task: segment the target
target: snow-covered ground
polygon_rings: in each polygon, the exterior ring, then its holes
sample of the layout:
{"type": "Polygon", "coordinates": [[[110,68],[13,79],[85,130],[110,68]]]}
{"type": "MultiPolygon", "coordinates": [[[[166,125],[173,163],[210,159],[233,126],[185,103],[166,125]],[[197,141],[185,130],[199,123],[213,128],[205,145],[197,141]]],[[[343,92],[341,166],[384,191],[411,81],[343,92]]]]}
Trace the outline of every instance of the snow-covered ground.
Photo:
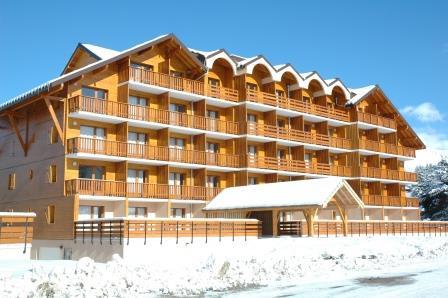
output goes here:
{"type": "MultiPolygon", "coordinates": [[[[317,282],[322,291],[312,293],[330,296],[333,292],[328,292],[331,286],[346,285],[348,279],[356,281],[362,286],[367,288],[371,285],[367,280],[364,286],[360,280],[375,275],[386,275],[393,271],[405,272],[442,264],[448,264],[448,237],[407,237],[291,238],[263,239],[244,242],[207,244],[201,243],[183,246],[169,245],[155,245],[148,248],[147,254],[142,256],[139,262],[126,262],[117,257],[112,261],[105,264],[95,263],[89,259],[83,259],[78,262],[69,261],[0,262],[0,297],[71,296],[103,296],[126,297],[166,295],[201,295],[220,296],[226,294],[258,297],[264,295],[270,296],[287,291],[297,294],[304,289],[311,289],[317,282]],[[307,285],[299,289],[297,285],[307,285]],[[328,283],[330,287],[322,288],[328,283]]],[[[443,286],[446,279],[437,283],[443,286]]],[[[391,281],[401,282],[400,278],[391,281]]]]}

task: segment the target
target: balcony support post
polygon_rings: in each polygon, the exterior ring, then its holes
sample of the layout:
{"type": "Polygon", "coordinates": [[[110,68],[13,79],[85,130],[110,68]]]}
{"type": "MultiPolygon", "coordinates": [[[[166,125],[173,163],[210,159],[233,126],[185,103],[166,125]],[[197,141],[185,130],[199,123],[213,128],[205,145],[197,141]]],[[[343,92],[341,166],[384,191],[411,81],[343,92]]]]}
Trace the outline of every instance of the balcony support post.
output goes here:
{"type": "Polygon", "coordinates": [[[51,117],[55,128],[56,128],[58,135],[61,141],[62,146],[64,146],[64,138],[63,131],[60,125],[53,107],[53,105],[52,105],[49,97],[44,97],[44,100],[51,117]]]}

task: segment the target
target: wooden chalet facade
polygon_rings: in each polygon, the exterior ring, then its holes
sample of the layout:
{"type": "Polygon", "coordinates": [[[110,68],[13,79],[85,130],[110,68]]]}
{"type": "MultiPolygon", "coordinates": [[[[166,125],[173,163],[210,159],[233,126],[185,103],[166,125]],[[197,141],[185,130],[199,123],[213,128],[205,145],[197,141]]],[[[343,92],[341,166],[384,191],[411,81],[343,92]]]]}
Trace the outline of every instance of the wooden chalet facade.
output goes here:
{"type": "MultiPolygon", "coordinates": [[[[419,220],[419,205],[417,200],[406,196],[406,185],[416,182],[416,174],[405,171],[404,162],[415,158],[415,151],[425,146],[378,85],[350,90],[338,79],[324,80],[317,72],[299,73],[289,64],[274,66],[263,56],[248,58],[232,55],[223,50],[205,52],[188,49],[175,35],[165,35],[123,51],[115,51],[85,44],[78,45],[60,76],[34,89],[0,105],[0,211],[31,209],[36,214],[34,238],[39,240],[73,240],[76,222],[120,217],[144,219],[204,218],[206,214],[201,210],[223,189],[229,187],[336,176],[344,178],[366,205],[363,215],[353,220],[419,220]]],[[[335,219],[332,212],[323,212],[320,218],[335,219]]],[[[227,217],[244,217],[239,213],[227,217]]]]}

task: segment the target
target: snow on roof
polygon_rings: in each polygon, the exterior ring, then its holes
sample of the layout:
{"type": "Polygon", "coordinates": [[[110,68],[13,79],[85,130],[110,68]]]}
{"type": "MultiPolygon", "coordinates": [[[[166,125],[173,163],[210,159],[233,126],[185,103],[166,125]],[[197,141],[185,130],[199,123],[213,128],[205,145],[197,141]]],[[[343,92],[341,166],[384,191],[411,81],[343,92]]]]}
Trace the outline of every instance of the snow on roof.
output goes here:
{"type": "Polygon", "coordinates": [[[364,206],[361,200],[345,180],[337,177],[328,177],[328,178],[272,183],[226,188],[213,199],[203,210],[208,211],[230,210],[251,209],[258,209],[313,206],[318,207],[325,207],[332,198],[342,189],[344,193],[342,196],[348,205],[353,205],[364,206]]]}
{"type": "Polygon", "coordinates": [[[276,65],[273,67],[277,70],[278,70],[288,65],[286,64],[279,64],[281,65],[276,65]]]}
{"type": "MultiPolygon", "coordinates": [[[[165,38],[169,37],[173,37],[180,43],[183,48],[188,49],[174,34],[164,34],[150,40],[137,45],[130,48],[121,52],[117,52],[113,55],[108,58],[100,60],[68,73],[55,78],[44,83],[34,88],[8,100],[1,104],[0,105],[0,111],[1,111],[13,105],[26,99],[39,94],[43,92],[49,91],[51,87],[56,85],[61,84],[82,74],[85,72],[90,71],[105,65],[116,61],[134,52],[136,52],[165,38]]],[[[196,59],[198,66],[204,67],[202,63],[190,52],[188,52],[195,61],[196,59]]]]}
{"type": "Polygon", "coordinates": [[[207,58],[209,56],[221,50],[219,50],[219,49],[211,51],[206,51],[198,50],[190,48],[188,48],[189,51],[200,54],[207,58]]]}
{"type": "Polygon", "coordinates": [[[307,78],[313,74],[315,73],[313,72],[307,72],[303,73],[299,73],[305,80],[307,78]]]}
{"type": "Polygon", "coordinates": [[[81,45],[84,47],[100,59],[107,59],[112,57],[118,54],[120,52],[110,49],[109,49],[94,45],[82,43],[81,45]]]}
{"type": "Polygon", "coordinates": [[[324,80],[327,85],[330,85],[336,81],[338,80],[335,78],[331,78],[333,79],[324,80]]]}
{"type": "Polygon", "coordinates": [[[346,105],[352,105],[356,104],[366,96],[372,92],[373,90],[377,88],[377,86],[375,85],[370,85],[365,87],[354,89],[348,88],[348,90],[356,95],[351,98],[351,99],[347,101],[346,105]]]}
{"type": "Polygon", "coordinates": [[[36,214],[33,212],[0,212],[0,217],[36,217],[36,214]]]}

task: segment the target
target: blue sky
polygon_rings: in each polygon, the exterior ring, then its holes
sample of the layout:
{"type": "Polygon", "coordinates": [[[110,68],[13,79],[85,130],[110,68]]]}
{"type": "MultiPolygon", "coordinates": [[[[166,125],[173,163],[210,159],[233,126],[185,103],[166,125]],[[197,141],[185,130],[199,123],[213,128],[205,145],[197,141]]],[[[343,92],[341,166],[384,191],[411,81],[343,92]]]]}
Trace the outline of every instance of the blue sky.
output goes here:
{"type": "Polygon", "coordinates": [[[325,78],[340,77],[347,86],[355,88],[371,84],[379,84],[398,108],[404,111],[410,123],[431,148],[448,150],[448,132],[446,128],[448,100],[445,89],[448,84],[448,1],[216,1],[43,1],[1,0],[0,5],[0,57],[3,70],[0,74],[0,103],[58,75],[64,66],[78,42],[84,42],[121,50],[164,33],[174,32],[189,47],[206,50],[225,48],[230,52],[246,56],[263,54],[274,64],[290,62],[301,72],[316,70],[325,78]]]}

